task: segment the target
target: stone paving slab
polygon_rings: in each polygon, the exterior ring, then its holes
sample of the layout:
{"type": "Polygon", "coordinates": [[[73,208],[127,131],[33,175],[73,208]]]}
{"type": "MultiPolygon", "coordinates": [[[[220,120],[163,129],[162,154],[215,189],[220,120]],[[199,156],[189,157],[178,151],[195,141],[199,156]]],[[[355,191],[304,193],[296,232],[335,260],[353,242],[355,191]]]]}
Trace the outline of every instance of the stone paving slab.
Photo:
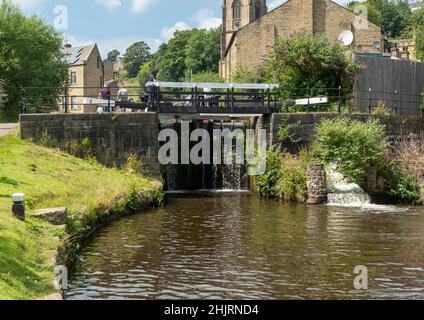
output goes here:
{"type": "Polygon", "coordinates": [[[4,135],[8,133],[12,130],[18,127],[18,124],[14,123],[3,123],[5,124],[0,123],[0,136],[4,135]]]}

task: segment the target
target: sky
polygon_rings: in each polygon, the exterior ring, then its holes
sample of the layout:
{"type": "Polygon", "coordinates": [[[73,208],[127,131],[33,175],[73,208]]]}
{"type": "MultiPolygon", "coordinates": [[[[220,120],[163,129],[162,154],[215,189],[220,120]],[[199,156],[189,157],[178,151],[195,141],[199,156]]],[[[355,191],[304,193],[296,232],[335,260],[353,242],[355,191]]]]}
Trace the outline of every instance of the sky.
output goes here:
{"type": "MultiPolygon", "coordinates": [[[[168,41],[176,30],[184,30],[192,28],[209,28],[218,27],[221,23],[221,0],[10,0],[20,6],[27,15],[36,14],[49,24],[53,24],[58,31],[63,32],[68,42],[74,46],[90,44],[96,41],[104,59],[108,52],[117,49],[123,54],[128,46],[135,42],[143,40],[148,43],[154,53],[161,43],[168,41]]],[[[268,0],[268,8],[273,9],[287,0],[268,0]]],[[[347,0],[336,0],[336,2],[343,3],[347,0]]]]}

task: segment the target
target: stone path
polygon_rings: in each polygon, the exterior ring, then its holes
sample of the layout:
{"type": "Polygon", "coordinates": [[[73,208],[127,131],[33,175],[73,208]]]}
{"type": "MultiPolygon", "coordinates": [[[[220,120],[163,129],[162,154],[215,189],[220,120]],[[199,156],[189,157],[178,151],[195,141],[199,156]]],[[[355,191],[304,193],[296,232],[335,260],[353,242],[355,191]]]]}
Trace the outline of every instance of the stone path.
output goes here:
{"type": "Polygon", "coordinates": [[[8,133],[12,130],[16,128],[17,128],[18,124],[14,123],[6,123],[4,124],[0,123],[0,136],[4,135],[8,133]]]}

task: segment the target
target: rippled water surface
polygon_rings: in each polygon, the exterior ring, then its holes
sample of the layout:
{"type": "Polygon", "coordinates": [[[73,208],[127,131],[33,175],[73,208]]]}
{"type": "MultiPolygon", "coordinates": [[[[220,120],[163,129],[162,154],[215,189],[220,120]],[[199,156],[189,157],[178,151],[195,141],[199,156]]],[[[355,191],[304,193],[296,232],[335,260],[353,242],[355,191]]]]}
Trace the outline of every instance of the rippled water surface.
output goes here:
{"type": "Polygon", "coordinates": [[[225,194],[212,196],[202,195],[171,198],[165,208],[129,217],[113,223],[98,234],[82,253],[81,259],[71,280],[71,288],[68,293],[68,299],[289,299],[372,299],[381,298],[424,299],[424,208],[383,207],[373,206],[358,208],[294,205],[259,199],[255,196],[247,194],[225,194]],[[353,285],[355,275],[353,271],[356,265],[367,265],[369,273],[369,291],[355,291],[353,285]]]}

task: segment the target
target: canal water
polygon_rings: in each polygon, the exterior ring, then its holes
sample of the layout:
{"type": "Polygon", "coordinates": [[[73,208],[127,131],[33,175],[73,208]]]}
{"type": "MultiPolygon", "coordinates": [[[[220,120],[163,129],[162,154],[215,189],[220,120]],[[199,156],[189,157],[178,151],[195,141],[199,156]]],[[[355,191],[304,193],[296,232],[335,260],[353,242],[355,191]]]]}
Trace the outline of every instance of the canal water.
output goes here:
{"type": "Polygon", "coordinates": [[[300,204],[282,204],[245,193],[231,194],[224,193],[212,195],[175,196],[169,199],[167,206],[161,209],[128,217],[113,223],[101,231],[83,251],[72,277],[67,299],[399,299],[424,299],[424,208],[415,208],[368,205],[361,207],[308,206],[300,204]],[[359,264],[368,268],[368,290],[360,291],[354,289],[355,269],[359,264]]]}

